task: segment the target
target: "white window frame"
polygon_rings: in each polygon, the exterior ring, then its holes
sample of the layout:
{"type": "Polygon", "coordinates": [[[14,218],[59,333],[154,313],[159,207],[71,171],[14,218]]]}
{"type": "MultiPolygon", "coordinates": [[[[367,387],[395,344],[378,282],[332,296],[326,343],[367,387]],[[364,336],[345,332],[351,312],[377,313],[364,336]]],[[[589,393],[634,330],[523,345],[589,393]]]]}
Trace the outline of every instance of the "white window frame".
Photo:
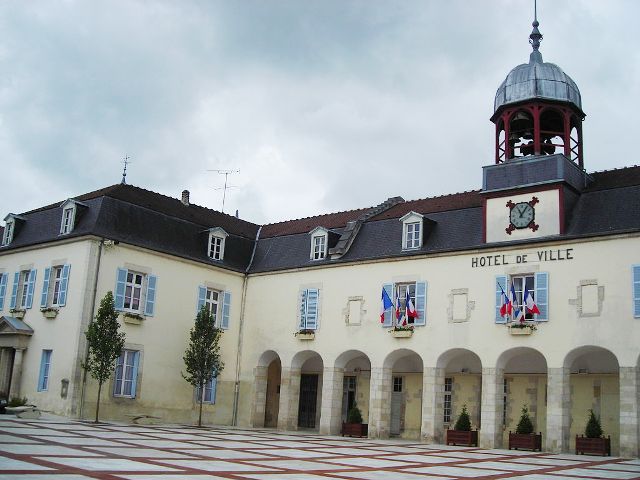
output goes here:
{"type": "Polygon", "coordinates": [[[143,273],[130,270],[128,270],[125,284],[124,297],[124,303],[123,310],[127,312],[141,314],[143,310],[143,306],[146,300],[143,295],[147,280],[147,275],[143,273]],[[133,301],[136,298],[134,294],[137,293],[138,308],[132,307],[133,301]],[[140,282],[136,283],[137,278],[139,278],[140,282]]]}
{"type": "Polygon", "coordinates": [[[49,298],[51,299],[50,304],[51,307],[59,307],[60,289],[62,282],[63,265],[57,265],[52,267],[51,266],[50,287],[49,298]]]}
{"type": "Polygon", "coordinates": [[[8,220],[6,220],[2,242],[2,246],[9,245],[13,239],[13,234],[15,227],[15,221],[12,219],[8,220]]]}
{"type": "Polygon", "coordinates": [[[412,211],[399,218],[403,225],[402,236],[402,250],[413,250],[420,249],[423,244],[424,216],[414,211],[412,211]],[[417,230],[417,236],[416,233],[416,228],[417,230]]]}
{"type": "Polygon", "coordinates": [[[31,270],[23,270],[20,271],[18,287],[16,298],[16,308],[21,309],[26,309],[28,295],[29,285],[31,270]]]}
{"type": "Polygon", "coordinates": [[[70,233],[73,230],[75,217],[75,206],[71,206],[63,209],[61,225],[60,234],[63,235],[70,233]]]}
{"type": "MultiPolygon", "coordinates": [[[[394,285],[395,289],[395,295],[392,301],[395,305],[396,298],[399,298],[400,302],[400,319],[406,314],[406,294],[407,288],[409,291],[409,295],[412,302],[413,302],[414,308],[416,308],[416,282],[406,282],[402,283],[398,283],[394,285]]],[[[415,319],[413,318],[407,318],[407,324],[413,324],[415,319]]],[[[395,312],[392,314],[395,315],[395,312]]]]}
{"type": "Polygon", "coordinates": [[[311,238],[310,247],[310,259],[313,261],[321,260],[326,258],[328,250],[328,230],[325,228],[320,226],[315,228],[309,233],[311,238]]]}
{"type": "Polygon", "coordinates": [[[135,363],[135,359],[136,355],[139,355],[139,351],[128,349],[123,349],[121,355],[123,356],[122,371],[120,382],[117,383],[117,374],[116,372],[118,367],[117,360],[114,375],[114,388],[112,393],[114,397],[129,398],[135,398],[136,392],[132,390],[137,383],[133,376],[136,372],[135,363]],[[130,393],[125,393],[125,388],[128,381],[131,384],[130,389],[130,393]],[[127,372],[132,370],[131,379],[127,380],[127,372]]]}
{"type": "Polygon", "coordinates": [[[443,412],[443,420],[445,424],[450,424],[452,416],[452,401],[453,381],[453,377],[445,377],[444,386],[443,412]]]}
{"type": "MultiPolygon", "coordinates": [[[[535,301],[535,273],[527,273],[525,274],[516,274],[508,276],[508,287],[509,292],[513,283],[516,297],[516,303],[513,307],[520,310],[523,308],[524,298],[523,300],[525,286],[529,287],[528,289],[535,301]]],[[[525,320],[530,321],[535,321],[535,315],[525,311],[525,320]]]]}
{"type": "Polygon", "coordinates": [[[200,401],[201,398],[203,404],[209,404],[214,405],[216,402],[216,395],[214,395],[214,390],[217,394],[217,377],[213,377],[207,382],[205,382],[204,387],[201,392],[199,387],[196,387],[196,401],[200,401]],[[216,387],[214,388],[214,382],[216,383],[216,387]],[[209,395],[209,398],[206,396],[209,395]]]}
{"type": "Polygon", "coordinates": [[[206,290],[205,301],[204,305],[205,307],[213,317],[215,326],[218,327],[219,319],[219,314],[222,302],[222,298],[223,292],[215,289],[207,288],[206,290]],[[214,300],[212,297],[215,295],[217,298],[214,300]]]}
{"type": "Polygon", "coordinates": [[[228,233],[221,228],[217,227],[209,230],[209,235],[207,245],[207,256],[212,260],[221,261],[224,259],[224,255],[226,240],[228,233]]]}

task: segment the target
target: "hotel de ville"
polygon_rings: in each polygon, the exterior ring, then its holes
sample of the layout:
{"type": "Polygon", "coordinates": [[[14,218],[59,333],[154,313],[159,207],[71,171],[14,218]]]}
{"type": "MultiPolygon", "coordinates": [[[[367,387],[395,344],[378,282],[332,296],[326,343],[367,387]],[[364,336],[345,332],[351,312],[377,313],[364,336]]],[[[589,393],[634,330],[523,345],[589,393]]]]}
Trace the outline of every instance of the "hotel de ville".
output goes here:
{"type": "Polygon", "coordinates": [[[640,420],[640,166],[591,172],[582,126],[587,121],[578,84],[557,65],[543,61],[538,21],[534,21],[528,47],[523,39],[522,58],[496,89],[493,111],[486,112],[495,126],[494,158],[478,159],[479,190],[415,200],[392,197],[368,207],[262,226],[194,204],[185,190],[179,199],[123,183],[65,199],[52,197],[51,204],[25,213],[5,213],[0,250],[0,398],[20,396],[44,410],[77,418],[93,418],[98,387],[81,367],[87,353],[86,330],[106,292],[113,291],[126,344],[101,397],[102,418],[129,422],[131,413],[158,417],[164,422],[195,422],[199,397],[203,399],[205,423],[339,434],[349,409],[357,403],[371,438],[399,437],[444,444],[446,432],[466,405],[482,448],[505,448],[525,406],[547,452],[573,452],[576,435],[583,433],[591,409],[600,419],[614,455],[639,456],[640,420]],[[184,353],[197,310],[205,304],[222,330],[221,349],[225,369],[198,393],[182,378],[184,353]]]}

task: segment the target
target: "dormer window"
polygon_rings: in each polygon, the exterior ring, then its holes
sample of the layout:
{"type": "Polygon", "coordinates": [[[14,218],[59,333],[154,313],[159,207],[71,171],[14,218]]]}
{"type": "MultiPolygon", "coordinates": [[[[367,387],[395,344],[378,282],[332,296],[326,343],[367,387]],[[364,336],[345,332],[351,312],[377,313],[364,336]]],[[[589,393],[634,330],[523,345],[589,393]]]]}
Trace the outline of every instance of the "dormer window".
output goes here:
{"type": "Polygon", "coordinates": [[[317,227],[310,232],[311,240],[310,260],[320,260],[325,258],[327,254],[328,234],[328,230],[322,227],[317,227]]]}
{"type": "Polygon", "coordinates": [[[87,205],[79,202],[72,199],[68,199],[59,206],[62,208],[62,214],[60,230],[60,235],[70,234],[74,229],[80,214],[88,207],[87,205]]]}
{"type": "Polygon", "coordinates": [[[10,244],[13,239],[15,220],[10,217],[5,218],[5,222],[4,234],[2,240],[2,245],[5,246],[10,244]]]}
{"type": "Polygon", "coordinates": [[[74,207],[68,207],[63,210],[61,229],[60,234],[67,234],[71,232],[73,228],[74,214],[74,207]]]}
{"type": "Polygon", "coordinates": [[[218,227],[209,230],[208,251],[208,257],[213,260],[223,260],[224,256],[225,242],[226,238],[228,235],[222,228],[218,227]]]}
{"type": "Polygon", "coordinates": [[[403,224],[403,229],[402,250],[408,250],[417,249],[421,248],[423,239],[423,215],[412,211],[403,216],[400,220],[403,224]]]}

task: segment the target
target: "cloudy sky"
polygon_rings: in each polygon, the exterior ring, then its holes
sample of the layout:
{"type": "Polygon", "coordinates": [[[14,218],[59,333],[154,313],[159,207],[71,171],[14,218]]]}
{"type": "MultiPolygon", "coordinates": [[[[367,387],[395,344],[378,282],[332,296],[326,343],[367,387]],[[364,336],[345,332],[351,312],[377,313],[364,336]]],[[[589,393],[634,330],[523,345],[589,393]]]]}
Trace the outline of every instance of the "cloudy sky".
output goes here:
{"type": "MultiPolygon", "coordinates": [[[[481,188],[481,166],[493,162],[493,124],[489,123],[495,91],[511,68],[528,60],[533,0],[382,0],[72,1],[0,0],[0,160],[2,179],[0,218],[120,182],[123,156],[131,156],[127,182],[177,198],[183,189],[190,189],[192,202],[221,210],[223,177],[209,169],[241,170],[230,176],[225,209],[257,224],[375,205],[395,195],[415,199],[481,188]]],[[[560,65],[577,83],[583,95],[585,164],[589,172],[638,164],[636,152],[627,153],[638,137],[637,109],[640,104],[640,56],[636,34],[640,3],[634,0],[538,0],[543,60],[560,65]]]]}

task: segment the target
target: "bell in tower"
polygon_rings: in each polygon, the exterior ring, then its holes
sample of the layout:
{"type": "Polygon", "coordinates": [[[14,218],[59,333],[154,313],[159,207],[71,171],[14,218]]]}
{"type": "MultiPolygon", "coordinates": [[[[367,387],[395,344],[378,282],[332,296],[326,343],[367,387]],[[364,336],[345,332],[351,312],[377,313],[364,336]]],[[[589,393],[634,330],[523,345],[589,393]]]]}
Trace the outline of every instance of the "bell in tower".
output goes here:
{"type": "Polygon", "coordinates": [[[510,72],[497,90],[494,105],[494,113],[490,120],[496,125],[495,146],[495,164],[531,156],[562,154],[584,170],[583,157],[582,125],[585,115],[582,109],[580,92],[574,81],[557,65],[543,62],[539,47],[543,37],[538,28],[539,24],[536,11],[529,40],[533,50],[530,55],[529,63],[519,65],[510,72]]]}

